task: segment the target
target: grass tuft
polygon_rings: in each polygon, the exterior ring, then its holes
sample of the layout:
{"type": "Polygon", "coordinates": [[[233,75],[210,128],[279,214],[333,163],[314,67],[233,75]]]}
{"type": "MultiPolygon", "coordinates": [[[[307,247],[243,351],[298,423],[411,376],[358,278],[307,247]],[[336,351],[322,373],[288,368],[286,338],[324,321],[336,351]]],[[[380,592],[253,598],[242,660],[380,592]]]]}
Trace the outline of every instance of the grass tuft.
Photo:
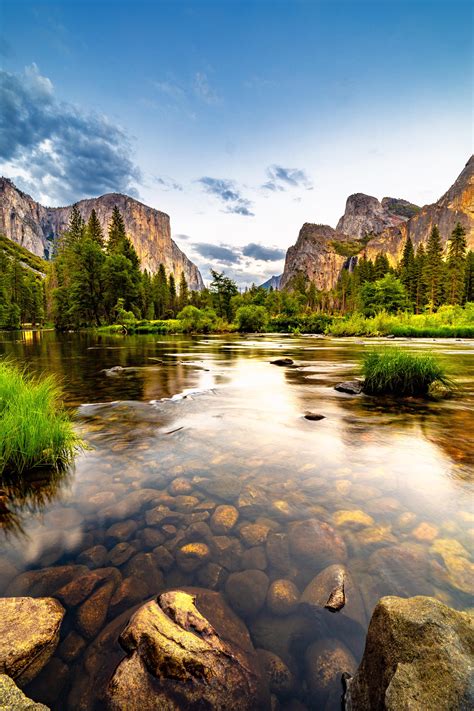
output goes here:
{"type": "Polygon", "coordinates": [[[396,348],[389,348],[384,350],[372,351],[365,354],[363,362],[363,372],[365,377],[364,392],[374,395],[383,394],[402,396],[427,396],[431,383],[438,381],[448,388],[452,388],[452,382],[446,373],[443,367],[433,356],[425,354],[412,354],[396,348]]]}
{"type": "Polygon", "coordinates": [[[53,376],[35,377],[29,375],[23,370],[9,361],[0,361],[0,475],[9,474],[15,475],[39,466],[59,467],[67,464],[84,445],[74,431],[71,420],[61,403],[62,391],[53,376]]]}

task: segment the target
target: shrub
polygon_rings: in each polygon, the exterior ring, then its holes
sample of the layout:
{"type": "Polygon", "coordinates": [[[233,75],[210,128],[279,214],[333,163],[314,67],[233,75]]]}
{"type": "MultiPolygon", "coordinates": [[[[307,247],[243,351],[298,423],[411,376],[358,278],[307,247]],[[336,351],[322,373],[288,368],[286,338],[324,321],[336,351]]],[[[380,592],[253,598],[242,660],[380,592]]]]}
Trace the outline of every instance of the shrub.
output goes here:
{"type": "Polygon", "coordinates": [[[363,362],[363,371],[365,379],[363,390],[368,394],[385,394],[402,396],[427,395],[429,387],[434,381],[438,381],[444,385],[451,387],[452,383],[447,376],[443,367],[433,356],[425,354],[414,354],[395,348],[389,348],[384,350],[372,351],[365,354],[363,362]]]}
{"type": "Polygon", "coordinates": [[[237,309],[235,320],[238,330],[244,332],[261,332],[265,330],[268,320],[268,314],[266,310],[263,306],[253,305],[246,305],[237,309]]]}
{"type": "Polygon", "coordinates": [[[37,378],[28,375],[18,367],[4,360],[0,365],[0,475],[8,473],[17,474],[37,466],[47,466],[58,467],[71,461],[77,451],[83,447],[83,443],[75,433],[69,416],[60,403],[62,392],[53,376],[37,378]]]}
{"type": "Polygon", "coordinates": [[[195,332],[208,333],[214,330],[217,320],[217,315],[213,310],[208,308],[203,310],[191,305],[187,305],[177,315],[178,320],[181,321],[184,332],[195,332]]]}

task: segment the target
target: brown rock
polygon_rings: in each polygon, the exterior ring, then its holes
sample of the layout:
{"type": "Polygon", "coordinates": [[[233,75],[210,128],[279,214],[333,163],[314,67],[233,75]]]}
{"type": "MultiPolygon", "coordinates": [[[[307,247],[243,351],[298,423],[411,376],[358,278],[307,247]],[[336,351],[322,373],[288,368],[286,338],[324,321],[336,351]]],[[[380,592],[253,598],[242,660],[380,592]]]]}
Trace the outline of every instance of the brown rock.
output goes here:
{"type": "Polygon", "coordinates": [[[111,599],[109,608],[111,616],[118,615],[142,601],[155,591],[150,591],[146,583],[142,579],[130,576],[124,579],[119,585],[115,591],[111,599]]]}
{"type": "Polygon", "coordinates": [[[181,477],[178,477],[171,482],[168,488],[169,489],[169,493],[173,496],[190,494],[193,490],[193,486],[189,480],[181,477]]]}
{"type": "Polygon", "coordinates": [[[320,522],[314,518],[289,524],[289,542],[291,551],[298,559],[307,564],[322,567],[331,563],[337,562],[342,563],[347,559],[347,552],[345,544],[343,540],[329,524],[320,522]]]}
{"type": "Polygon", "coordinates": [[[126,542],[121,542],[116,545],[110,550],[109,555],[109,561],[112,566],[121,566],[128,560],[137,552],[135,547],[126,542]]]}
{"type": "Polygon", "coordinates": [[[50,596],[55,594],[55,592],[75,578],[84,573],[89,572],[87,568],[81,565],[75,566],[67,566],[67,565],[28,571],[24,572],[15,578],[7,588],[6,595],[11,597],[21,596],[28,594],[34,597],[50,596]]]}
{"type": "Polygon", "coordinates": [[[296,586],[292,581],[284,579],[279,579],[272,582],[269,587],[266,601],[268,609],[275,615],[282,616],[293,614],[296,610],[298,606],[299,596],[299,592],[296,586]]]}
{"type": "MultiPolygon", "coordinates": [[[[326,610],[330,613],[337,613],[337,617],[341,616],[345,619],[353,620],[365,630],[366,622],[364,603],[351,575],[343,565],[335,564],[326,568],[313,578],[302,593],[300,601],[300,607],[303,612],[312,615],[319,615],[326,610]]],[[[327,619],[327,624],[332,625],[336,621],[327,619]]]]}
{"type": "Polygon", "coordinates": [[[284,572],[290,572],[293,566],[290,558],[289,541],[286,533],[272,532],[268,534],[266,542],[266,551],[268,559],[271,565],[278,570],[284,572]]]}
{"type": "Polygon", "coordinates": [[[87,645],[87,644],[83,637],[79,635],[76,631],[72,630],[65,638],[58,647],[57,654],[64,661],[69,664],[77,659],[83,652],[87,645]]]}
{"type": "Polygon", "coordinates": [[[97,545],[84,551],[79,555],[77,559],[78,563],[85,565],[91,569],[102,567],[107,559],[108,553],[106,548],[102,545],[97,545]]]}
{"type": "Polygon", "coordinates": [[[47,663],[53,654],[58,644],[60,627],[65,613],[64,609],[58,601],[51,598],[41,598],[17,597],[19,598],[0,598],[0,673],[6,673],[11,677],[22,687],[32,680],[47,663]]]}
{"type": "Polygon", "coordinates": [[[242,526],[239,532],[243,542],[247,547],[252,547],[264,544],[271,529],[267,525],[257,523],[249,523],[242,526]]]}
{"type": "Polygon", "coordinates": [[[295,690],[295,679],[291,671],[279,656],[265,649],[257,649],[257,653],[268,680],[271,692],[276,694],[280,697],[287,697],[295,690]]]}
{"type": "Polygon", "coordinates": [[[137,523],[133,520],[129,519],[129,520],[118,522],[109,527],[105,533],[105,538],[107,545],[127,541],[133,536],[138,527],[137,523]]]}
{"type": "Polygon", "coordinates": [[[199,542],[193,542],[185,545],[178,549],[176,553],[176,561],[179,568],[184,572],[192,572],[206,563],[209,559],[211,554],[207,544],[199,542]]]}
{"type": "Polygon", "coordinates": [[[0,673],[0,710],[5,711],[49,711],[48,707],[40,703],[36,703],[26,696],[17,686],[13,680],[9,676],[0,673]]]}
{"type": "Polygon", "coordinates": [[[105,583],[90,596],[78,609],[75,616],[76,626],[79,632],[88,639],[93,639],[98,633],[104,625],[107,615],[109,603],[115,588],[115,582],[111,580],[105,583]]]}
{"type": "Polygon", "coordinates": [[[242,569],[253,569],[266,570],[268,564],[266,556],[264,546],[257,546],[245,550],[242,555],[241,560],[242,569]]]}
{"type": "Polygon", "coordinates": [[[53,657],[34,680],[28,685],[28,693],[35,698],[39,698],[48,705],[54,705],[57,701],[68,680],[69,670],[67,665],[57,657],[53,657]]]}
{"type": "Polygon", "coordinates": [[[269,580],[266,574],[259,570],[246,570],[241,572],[232,573],[226,581],[225,589],[226,595],[229,600],[232,607],[239,615],[246,617],[256,615],[264,604],[269,584],[269,580]]]}
{"type": "Polygon", "coordinates": [[[124,577],[135,577],[144,581],[152,594],[157,594],[163,589],[164,585],[163,575],[158,566],[156,557],[154,552],[152,553],[139,553],[129,560],[124,567],[124,577]]]}
{"type": "Polygon", "coordinates": [[[353,674],[357,666],[356,661],[351,653],[342,642],[334,639],[320,639],[309,646],[305,655],[306,679],[313,702],[318,708],[323,706],[333,690],[338,691],[341,698],[343,689],[341,679],[344,672],[353,674]]]}
{"type": "Polygon", "coordinates": [[[235,507],[230,505],[220,505],[213,512],[210,522],[210,527],[215,534],[220,534],[225,535],[230,533],[238,521],[239,513],[235,507]]]}

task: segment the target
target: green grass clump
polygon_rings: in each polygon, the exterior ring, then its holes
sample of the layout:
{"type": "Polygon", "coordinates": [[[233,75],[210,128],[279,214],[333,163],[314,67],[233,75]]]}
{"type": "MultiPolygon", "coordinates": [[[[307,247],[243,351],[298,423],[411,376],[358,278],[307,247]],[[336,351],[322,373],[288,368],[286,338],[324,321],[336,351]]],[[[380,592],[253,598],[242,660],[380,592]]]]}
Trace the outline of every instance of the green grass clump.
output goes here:
{"type": "Polygon", "coordinates": [[[26,374],[23,370],[9,361],[0,361],[0,475],[9,474],[19,474],[34,467],[43,466],[59,467],[71,461],[75,454],[83,445],[80,439],[75,433],[69,416],[61,404],[62,391],[53,376],[35,377],[26,374]]]}
{"type": "Polygon", "coordinates": [[[395,348],[388,348],[383,350],[371,351],[366,354],[363,361],[364,387],[364,392],[374,395],[385,394],[399,396],[414,396],[418,395],[427,396],[431,383],[438,381],[448,387],[452,387],[452,382],[448,377],[443,367],[433,356],[425,354],[414,354],[395,348]]]}

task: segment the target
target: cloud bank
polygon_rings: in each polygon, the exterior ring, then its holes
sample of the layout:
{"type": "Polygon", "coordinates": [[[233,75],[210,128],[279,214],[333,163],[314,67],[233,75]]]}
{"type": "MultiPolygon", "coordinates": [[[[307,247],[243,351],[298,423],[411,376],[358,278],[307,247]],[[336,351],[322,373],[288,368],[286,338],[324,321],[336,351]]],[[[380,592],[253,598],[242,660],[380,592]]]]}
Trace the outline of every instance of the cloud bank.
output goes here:
{"type": "Polygon", "coordinates": [[[224,212],[238,214],[244,216],[254,216],[254,213],[251,211],[252,205],[251,201],[243,197],[235,182],[231,180],[214,178],[207,176],[203,176],[196,181],[201,184],[205,192],[218,198],[225,206],[224,212]]]}

